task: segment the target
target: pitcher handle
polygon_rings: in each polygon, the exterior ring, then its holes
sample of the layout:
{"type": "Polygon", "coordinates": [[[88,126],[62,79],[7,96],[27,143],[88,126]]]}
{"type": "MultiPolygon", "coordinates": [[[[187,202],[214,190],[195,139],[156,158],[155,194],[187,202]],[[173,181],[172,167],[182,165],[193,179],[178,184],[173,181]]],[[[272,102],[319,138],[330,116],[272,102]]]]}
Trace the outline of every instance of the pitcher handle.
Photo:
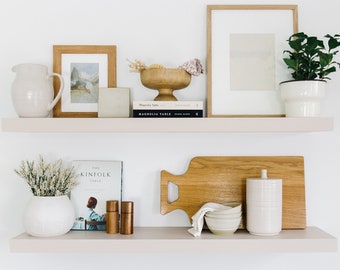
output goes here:
{"type": "Polygon", "coordinates": [[[61,97],[63,90],[64,86],[64,82],[63,78],[60,74],[56,73],[50,73],[46,76],[49,78],[55,76],[59,78],[60,82],[60,87],[58,91],[58,93],[52,102],[48,104],[48,111],[52,110],[57,103],[61,97]]]}

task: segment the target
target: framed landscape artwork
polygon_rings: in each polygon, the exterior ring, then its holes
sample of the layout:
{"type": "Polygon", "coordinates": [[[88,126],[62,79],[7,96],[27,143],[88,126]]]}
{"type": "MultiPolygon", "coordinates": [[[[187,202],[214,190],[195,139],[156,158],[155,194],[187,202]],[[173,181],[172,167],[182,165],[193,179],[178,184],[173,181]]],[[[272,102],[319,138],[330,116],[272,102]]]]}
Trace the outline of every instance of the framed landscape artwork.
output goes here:
{"type": "MultiPolygon", "coordinates": [[[[54,117],[98,117],[98,96],[100,87],[116,87],[116,46],[112,45],[106,46],[102,45],[98,46],[92,45],[53,45],[53,72],[61,74],[64,80],[64,89],[61,98],[54,108],[54,117]]],[[[54,89],[59,89],[60,80],[54,80],[54,89]]]]}
{"type": "Polygon", "coordinates": [[[289,72],[285,66],[282,57],[289,36],[298,31],[297,5],[207,5],[207,60],[208,90],[207,101],[208,117],[257,117],[284,116],[284,107],[282,103],[278,89],[279,82],[289,79],[289,72]]]}

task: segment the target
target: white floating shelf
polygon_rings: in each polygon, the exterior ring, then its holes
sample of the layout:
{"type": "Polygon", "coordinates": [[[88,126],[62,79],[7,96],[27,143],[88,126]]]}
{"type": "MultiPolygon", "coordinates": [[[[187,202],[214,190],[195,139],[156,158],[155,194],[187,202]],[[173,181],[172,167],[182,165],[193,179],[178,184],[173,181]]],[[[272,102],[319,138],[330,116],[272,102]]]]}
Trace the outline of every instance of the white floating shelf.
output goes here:
{"type": "Polygon", "coordinates": [[[169,132],[233,132],[314,132],[329,131],[333,130],[333,118],[327,117],[303,118],[267,117],[259,118],[2,118],[2,131],[5,132],[68,132],[92,132],[97,133],[110,132],[114,133],[121,132],[146,132],[150,133],[169,132]]]}
{"type": "Polygon", "coordinates": [[[278,236],[263,237],[250,235],[246,230],[239,230],[234,234],[226,236],[214,235],[208,231],[204,231],[201,237],[195,238],[187,232],[187,228],[179,227],[136,227],[133,235],[108,234],[102,231],[72,231],[63,236],[47,238],[38,238],[30,236],[24,233],[10,240],[10,246],[11,252],[40,253],[143,253],[175,252],[173,253],[193,253],[240,252],[337,252],[337,239],[325,232],[315,227],[308,227],[303,230],[283,230],[278,236]]]}

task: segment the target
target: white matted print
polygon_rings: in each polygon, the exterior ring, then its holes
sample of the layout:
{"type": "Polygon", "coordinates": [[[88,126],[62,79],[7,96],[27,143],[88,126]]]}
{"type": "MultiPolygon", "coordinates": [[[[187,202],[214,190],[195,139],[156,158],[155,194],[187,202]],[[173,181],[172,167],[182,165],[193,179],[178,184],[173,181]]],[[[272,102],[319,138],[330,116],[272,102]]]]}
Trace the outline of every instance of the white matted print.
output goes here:
{"type": "Polygon", "coordinates": [[[297,30],[297,5],[215,5],[207,7],[208,46],[208,117],[240,116],[283,116],[283,105],[281,101],[279,91],[277,90],[279,82],[289,79],[289,74],[282,60],[282,54],[285,47],[287,38],[297,30]]]}
{"type": "Polygon", "coordinates": [[[101,54],[64,54],[62,57],[62,73],[65,84],[62,99],[61,107],[63,112],[98,112],[98,99],[99,87],[108,87],[107,70],[108,60],[107,55],[101,54]]]}
{"type": "Polygon", "coordinates": [[[230,73],[229,71],[230,79],[230,91],[243,90],[252,91],[267,90],[271,90],[275,89],[275,34],[246,34],[230,34],[230,73]],[[245,80],[243,74],[247,74],[247,80],[245,80]]]}

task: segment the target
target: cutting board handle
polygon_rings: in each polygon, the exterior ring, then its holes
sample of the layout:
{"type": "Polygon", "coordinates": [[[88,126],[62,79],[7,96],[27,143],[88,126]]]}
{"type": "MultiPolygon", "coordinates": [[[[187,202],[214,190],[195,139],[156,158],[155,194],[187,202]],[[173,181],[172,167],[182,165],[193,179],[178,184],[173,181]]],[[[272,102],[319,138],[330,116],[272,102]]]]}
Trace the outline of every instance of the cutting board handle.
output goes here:
{"type": "Polygon", "coordinates": [[[180,186],[177,182],[176,184],[176,179],[178,176],[172,174],[162,169],[161,174],[161,201],[163,202],[161,205],[161,214],[166,214],[180,208],[179,201],[180,203],[180,186]]]}
{"type": "Polygon", "coordinates": [[[179,190],[179,186],[176,184],[170,181],[168,183],[168,190],[167,188],[168,193],[167,198],[168,196],[167,202],[170,204],[178,200],[179,196],[178,192],[179,190]]]}

